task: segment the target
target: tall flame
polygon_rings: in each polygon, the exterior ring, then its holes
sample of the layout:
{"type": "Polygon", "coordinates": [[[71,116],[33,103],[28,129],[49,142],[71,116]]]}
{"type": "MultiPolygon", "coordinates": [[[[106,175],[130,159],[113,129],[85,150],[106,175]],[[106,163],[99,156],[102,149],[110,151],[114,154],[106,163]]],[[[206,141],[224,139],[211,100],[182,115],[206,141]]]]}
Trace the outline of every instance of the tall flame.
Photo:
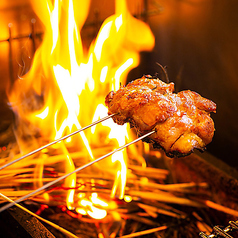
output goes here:
{"type": "MultiPolygon", "coordinates": [[[[107,110],[104,104],[104,98],[109,91],[119,89],[120,83],[125,85],[128,72],[139,64],[139,52],[152,49],[154,45],[154,38],[148,26],[143,22],[132,17],[127,8],[126,0],[116,0],[115,9],[115,14],[106,19],[102,25],[96,38],[87,50],[83,46],[80,33],[86,20],[91,1],[61,0],[55,0],[54,4],[49,0],[41,1],[31,0],[35,11],[45,27],[45,32],[43,42],[36,52],[31,69],[24,77],[18,79],[9,95],[9,99],[18,118],[18,138],[21,150],[24,154],[34,146],[37,147],[42,142],[35,139],[36,134],[45,140],[53,140],[91,123],[107,114],[107,110]],[[27,146],[21,137],[22,129],[30,138],[35,137],[31,141],[32,147],[27,146]],[[36,140],[36,144],[32,144],[36,140]]],[[[128,137],[127,126],[117,126],[111,119],[78,135],[57,145],[65,156],[67,165],[65,172],[74,170],[74,162],[69,153],[69,148],[77,148],[77,150],[86,150],[89,158],[93,160],[93,147],[101,146],[112,140],[115,147],[124,145],[128,137]]],[[[113,154],[110,162],[106,161],[108,170],[115,170],[115,182],[110,196],[115,196],[119,190],[119,197],[123,199],[124,189],[126,184],[127,156],[126,151],[113,154]]],[[[91,198],[82,198],[78,204],[82,207],[87,207],[99,200],[97,194],[92,193],[91,198]]],[[[76,175],[72,175],[64,182],[67,187],[72,188],[76,187],[76,175]]],[[[69,208],[74,208],[74,190],[70,189],[67,198],[69,208]]],[[[96,208],[91,207],[87,213],[93,217],[92,213],[96,208]]]]}

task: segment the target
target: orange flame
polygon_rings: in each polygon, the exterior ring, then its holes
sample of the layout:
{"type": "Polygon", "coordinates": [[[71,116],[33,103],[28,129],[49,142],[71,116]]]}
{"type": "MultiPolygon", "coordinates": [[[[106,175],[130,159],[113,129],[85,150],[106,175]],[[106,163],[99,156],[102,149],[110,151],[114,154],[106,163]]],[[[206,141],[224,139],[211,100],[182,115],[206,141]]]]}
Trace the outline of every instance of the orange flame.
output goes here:
{"type": "MultiPolygon", "coordinates": [[[[51,0],[40,1],[32,0],[33,8],[46,28],[43,41],[35,54],[31,70],[22,78],[18,79],[9,97],[11,103],[19,119],[19,127],[23,124],[31,125],[27,129],[27,133],[33,135],[40,132],[41,137],[49,140],[53,140],[89,124],[99,118],[106,116],[107,110],[104,104],[104,98],[109,91],[119,89],[120,83],[125,84],[128,72],[139,64],[139,52],[152,49],[154,45],[154,38],[148,26],[143,22],[132,17],[127,8],[126,0],[116,0],[115,14],[106,19],[102,25],[97,37],[88,50],[84,49],[80,33],[85,22],[90,5],[90,1],[62,0],[55,0],[53,5],[51,0]]],[[[127,126],[117,126],[112,120],[108,120],[70,139],[57,145],[65,156],[67,165],[65,172],[74,170],[74,163],[68,151],[69,148],[77,148],[77,150],[86,150],[90,158],[94,160],[92,146],[99,146],[113,141],[116,147],[124,145],[128,137],[127,126]]],[[[119,197],[123,199],[126,182],[127,160],[126,150],[115,154],[111,157],[111,161],[104,161],[107,165],[108,171],[113,170],[116,175],[114,185],[110,196],[114,197],[119,189],[119,197]]],[[[96,193],[92,193],[90,198],[83,198],[79,201],[77,211],[83,214],[88,214],[93,217],[101,219],[107,214],[103,211],[107,207],[96,193]],[[100,202],[100,208],[93,206],[100,202]]],[[[74,201],[75,191],[72,189],[68,191],[67,199],[68,209],[74,209],[74,201]]],[[[66,186],[72,188],[76,186],[76,174],[66,179],[66,186]]],[[[23,145],[21,149],[25,154],[30,148],[23,145]]],[[[33,146],[39,146],[39,141],[33,146]]]]}

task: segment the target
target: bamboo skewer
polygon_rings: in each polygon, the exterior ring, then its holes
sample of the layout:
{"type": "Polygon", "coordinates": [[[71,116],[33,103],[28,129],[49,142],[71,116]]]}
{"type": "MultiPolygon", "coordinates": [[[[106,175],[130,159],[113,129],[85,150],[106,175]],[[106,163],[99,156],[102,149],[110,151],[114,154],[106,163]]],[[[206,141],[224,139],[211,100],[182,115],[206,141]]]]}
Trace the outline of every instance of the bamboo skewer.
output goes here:
{"type": "Polygon", "coordinates": [[[102,160],[119,151],[141,140],[148,136],[152,135],[156,131],[152,131],[148,133],[126,144],[112,151],[105,155],[101,156],[101,157],[82,166],[77,168],[77,169],[56,179],[55,180],[48,183],[41,187],[26,195],[22,197],[21,197],[12,203],[7,204],[1,208],[0,207],[0,212],[1,212],[24,200],[44,190],[62,180],[73,174],[78,172],[102,160]]]}
{"type": "Polygon", "coordinates": [[[153,233],[160,231],[162,231],[168,228],[167,226],[161,226],[159,227],[158,227],[142,231],[138,232],[136,232],[132,234],[121,236],[118,238],[127,238],[138,237],[144,235],[145,235],[153,233]]]}
{"type": "Polygon", "coordinates": [[[20,157],[6,164],[1,167],[0,166],[0,171],[5,168],[15,163],[20,161],[25,158],[30,156],[44,149],[61,141],[66,139],[87,129],[93,126],[110,118],[114,116],[116,114],[112,114],[92,123],[91,124],[76,131],[58,139],[47,144],[41,147],[36,149],[37,150],[31,151],[31,152],[20,157]]]}
{"type": "MultiPolygon", "coordinates": [[[[67,230],[59,226],[54,223],[43,218],[37,215],[26,208],[18,204],[15,205],[17,206],[21,209],[25,211],[31,215],[42,221],[47,224],[53,227],[61,232],[71,238],[78,238],[78,237],[67,230]]],[[[13,203],[14,203],[14,201],[1,193],[0,192],[0,197],[1,197],[7,201],[13,203]]]]}

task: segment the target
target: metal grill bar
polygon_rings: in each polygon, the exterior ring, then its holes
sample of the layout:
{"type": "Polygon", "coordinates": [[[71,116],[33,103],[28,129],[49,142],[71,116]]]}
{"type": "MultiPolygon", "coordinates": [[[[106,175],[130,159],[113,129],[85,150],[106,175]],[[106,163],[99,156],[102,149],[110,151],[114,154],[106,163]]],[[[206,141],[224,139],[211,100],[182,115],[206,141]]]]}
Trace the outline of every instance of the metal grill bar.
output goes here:
{"type": "Polygon", "coordinates": [[[213,231],[213,233],[209,235],[208,235],[203,232],[201,232],[199,233],[200,237],[205,238],[214,238],[223,237],[228,238],[232,238],[234,237],[229,234],[229,233],[233,231],[237,231],[238,229],[238,221],[231,221],[230,220],[229,225],[224,228],[223,229],[218,226],[214,226],[213,231]]]}
{"type": "Polygon", "coordinates": [[[205,238],[209,238],[209,236],[203,232],[201,232],[199,233],[200,237],[205,238]]]}
{"type": "Polygon", "coordinates": [[[215,233],[223,237],[227,238],[231,238],[233,237],[229,235],[226,231],[221,229],[220,227],[216,226],[214,228],[215,233]]]}
{"type": "Polygon", "coordinates": [[[233,221],[230,221],[229,223],[231,227],[238,230],[238,226],[237,222],[233,221]]]}

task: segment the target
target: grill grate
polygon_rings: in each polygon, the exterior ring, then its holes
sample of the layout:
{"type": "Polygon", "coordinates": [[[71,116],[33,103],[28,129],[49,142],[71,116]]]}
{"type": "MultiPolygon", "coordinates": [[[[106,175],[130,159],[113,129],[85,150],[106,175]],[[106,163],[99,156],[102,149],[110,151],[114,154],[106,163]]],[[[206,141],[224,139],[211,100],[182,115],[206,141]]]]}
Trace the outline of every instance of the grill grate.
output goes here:
{"type": "Polygon", "coordinates": [[[238,229],[238,221],[230,221],[228,226],[227,226],[224,228],[218,227],[220,226],[215,226],[213,229],[213,233],[209,235],[205,234],[204,232],[200,232],[199,234],[201,238],[217,238],[221,237],[230,238],[234,238],[230,233],[234,232],[232,231],[237,231],[238,229]]]}

